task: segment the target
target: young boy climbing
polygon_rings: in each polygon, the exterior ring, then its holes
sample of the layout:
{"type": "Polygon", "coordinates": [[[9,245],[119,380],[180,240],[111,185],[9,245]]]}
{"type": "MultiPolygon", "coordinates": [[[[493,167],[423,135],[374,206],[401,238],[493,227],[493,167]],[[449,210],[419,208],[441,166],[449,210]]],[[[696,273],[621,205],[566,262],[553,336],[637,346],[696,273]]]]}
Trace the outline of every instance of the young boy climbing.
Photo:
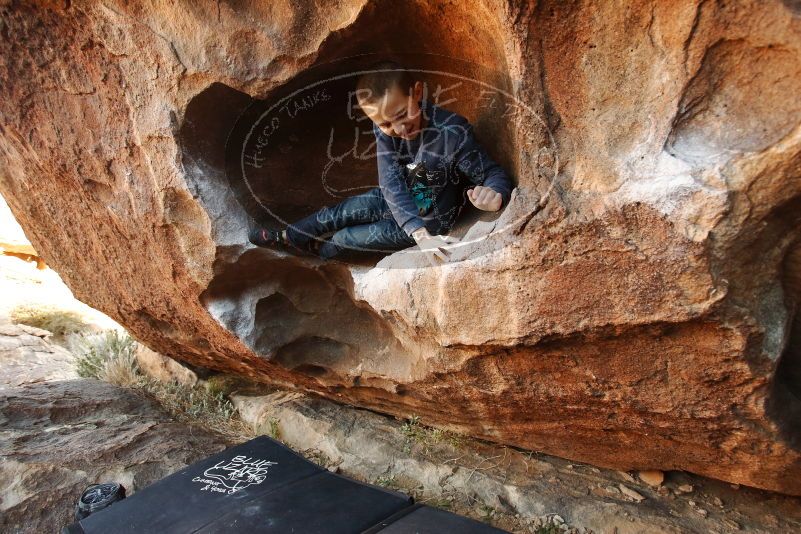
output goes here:
{"type": "Polygon", "coordinates": [[[338,257],[350,250],[374,251],[397,250],[417,245],[434,266],[440,261],[447,262],[447,244],[459,241],[448,234],[467,200],[480,210],[495,212],[508,204],[513,185],[503,169],[491,159],[474,138],[472,126],[464,117],[422,99],[423,84],[395,62],[382,62],[374,66],[358,79],[355,93],[359,106],[371,120],[376,140],[379,186],[317,211],[279,231],[254,226],[249,233],[249,240],[259,246],[271,246],[317,255],[325,259],[338,257]],[[327,241],[318,237],[328,232],[335,232],[327,241]]]}

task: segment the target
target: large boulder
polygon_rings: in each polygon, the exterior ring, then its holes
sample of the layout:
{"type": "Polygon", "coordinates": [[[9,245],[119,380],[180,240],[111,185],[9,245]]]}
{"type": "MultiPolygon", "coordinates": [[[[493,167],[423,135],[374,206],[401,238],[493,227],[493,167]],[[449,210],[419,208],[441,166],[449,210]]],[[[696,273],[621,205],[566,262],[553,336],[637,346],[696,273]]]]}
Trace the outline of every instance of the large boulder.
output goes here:
{"type": "Polygon", "coordinates": [[[0,190],[34,246],[79,298],[115,318],[151,349],[193,365],[228,371],[396,415],[419,414],[425,422],[492,440],[617,469],[680,469],[801,496],[801,325],[795,318],[800,284],[801,141],[801,9],[795,1],[686,2],[434,2],[346,1],[333,3],[239,2],[153,4],[115,0],[59,3],[5,2],[0,25],[0,190]],[[248,217],[276,226],[377,184],[369,124],[348,105],[355,73],[390,52],[430,84],[428,97],[469,118],[491,155],[506,168],[518,187],[502,214],[466,213],[457,234],[464,238],[448,265],[431,269],[413,249],[378,258],[327,262],[254,247],[246,241],[248,217]]]}

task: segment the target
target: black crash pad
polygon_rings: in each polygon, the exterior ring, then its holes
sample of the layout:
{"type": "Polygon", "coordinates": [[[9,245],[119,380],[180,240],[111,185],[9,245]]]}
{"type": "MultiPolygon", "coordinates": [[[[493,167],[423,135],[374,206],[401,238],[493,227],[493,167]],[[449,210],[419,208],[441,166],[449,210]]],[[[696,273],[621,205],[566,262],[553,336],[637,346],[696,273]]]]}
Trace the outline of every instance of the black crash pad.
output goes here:
{"type": "Polygon", "coordinates": [[[240,532],[247,533],[356,533],[364,531],[380,521],[413,504],[412,499],[406,495],[379,487],[360,483],[320,468],[277,441],[264,435],[193,464],[65,528],[63,532],[79,534],[167,534],[240,532]]]}
{"type": "Polygon", "coordinates": [[[480,522],[439,509],[420,504],[416,504],[400,511],[365,531],[364,534],[437,534],[446,533],[469,534],[495,534],[507,532],[480,522]]]}

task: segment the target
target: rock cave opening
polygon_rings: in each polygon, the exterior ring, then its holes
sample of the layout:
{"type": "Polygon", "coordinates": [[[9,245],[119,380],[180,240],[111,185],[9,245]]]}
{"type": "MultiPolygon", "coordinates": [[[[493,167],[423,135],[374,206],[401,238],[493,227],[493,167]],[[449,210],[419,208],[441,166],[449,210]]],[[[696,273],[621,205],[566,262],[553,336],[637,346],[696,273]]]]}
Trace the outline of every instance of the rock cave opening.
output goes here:
{"type": "MultiPolygon", "coordinates": [[[[515,90],[509,74],[500,28],[493,14],[480,7],[455,5],[432,7],[420,2],[395,3],[383,0],[368,4],[350,26],[332,34],[321,43],[315,61],[272,90],[255,98],[220,83],[213,83],[189,102],[178,134],[187,180],[209,215],[217,248],[213,278],[200,299],[213,316],[259,354],[294,369],[309,369],[314,377],[340,380],[367,359],[368,367],[352,375],[392,376],[395,381],[407,380],[414,363],[388,327],[384,318],[353,299],[351,272],[373,267],[385,254],[362,254],[345,262],[325,262],[252,246],[247,239],[248,218],[270,228],[278,228],[321,208],[377,186],[377,170],[372,122],[353,106],[353,91],[358,73],[380,59],[393,59],[418,72],[426,87],[423,97],[466,117],[474,126],[477,139],[518,185],[519,169],[515,123],[504,115],[515,90]]],[[[503,213],[481,212],[469,205],[452,235],[464,234],[474,222],[494,219],[503,213]]]]}

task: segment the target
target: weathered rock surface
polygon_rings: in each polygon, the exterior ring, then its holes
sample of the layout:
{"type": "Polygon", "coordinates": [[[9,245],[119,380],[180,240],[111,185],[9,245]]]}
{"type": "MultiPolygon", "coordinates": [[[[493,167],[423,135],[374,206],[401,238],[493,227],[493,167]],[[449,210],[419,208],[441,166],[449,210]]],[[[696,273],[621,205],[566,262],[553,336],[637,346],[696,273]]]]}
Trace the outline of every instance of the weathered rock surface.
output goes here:
{"type": "Polygon", "coordinates": [[[122,483],[129,494],[230,445],[221,438],[200,428],[176,422],[154,401],[136,393],[98,380],[77,378],[74,374],[71,354],[28,332],[30,328],[17,325],[4,325],[0,335],[0,531],[10,533],[30,533],[55,532],[74,520],[74,507],[83,490],[90,484],[111,481],[122,483]],[[42,355],[52,355],[53,359],[47,362],[42,355]]]}
{"type": "Polygon", "coordinates": [[[157,380],[166,383],[175,382],[190,387],[195,386],[198,380],[196,373],[185,367],[175,360],[162,355],[142,345],[137,345],[136,358],[139,367],[144,374],[157,380]]]}
{"type": "Polygon", "coordinates": [[[313,391],[331,398],[397,415],[419,414],[428,421],[480,437],[618,469],[681,469],[786,493],[801,494],[801,324],[798,320],[801,195],[801,81],[801,13],[796,2],[518,2],[370,2],[354,0],[320,5],[277,2],[161,4],[86,1],[62,4],[3,3],[0,39],[0,190],[34,246],[80,298],[113,317],[154,350],[186,362],[313,391]],[[364,66],[365,54],[392,51],[448,89],[438,101],[475,122],[477,135],[517,181],[512,202],[499,216],[468,214],[451,264],[432,270],[410,250],[377,262],[319,262],[252,247],[246,240],[247,214],[265,222],[294,218],[376,182],[367,144],[353,148],[354,115],[347,115],[348,73],[364,66]],[[287,123],[262,153],[248,153],[248,128],[271,114],[287,123]],[[253,181],[236,171],[251,163],[253,181]]]}

